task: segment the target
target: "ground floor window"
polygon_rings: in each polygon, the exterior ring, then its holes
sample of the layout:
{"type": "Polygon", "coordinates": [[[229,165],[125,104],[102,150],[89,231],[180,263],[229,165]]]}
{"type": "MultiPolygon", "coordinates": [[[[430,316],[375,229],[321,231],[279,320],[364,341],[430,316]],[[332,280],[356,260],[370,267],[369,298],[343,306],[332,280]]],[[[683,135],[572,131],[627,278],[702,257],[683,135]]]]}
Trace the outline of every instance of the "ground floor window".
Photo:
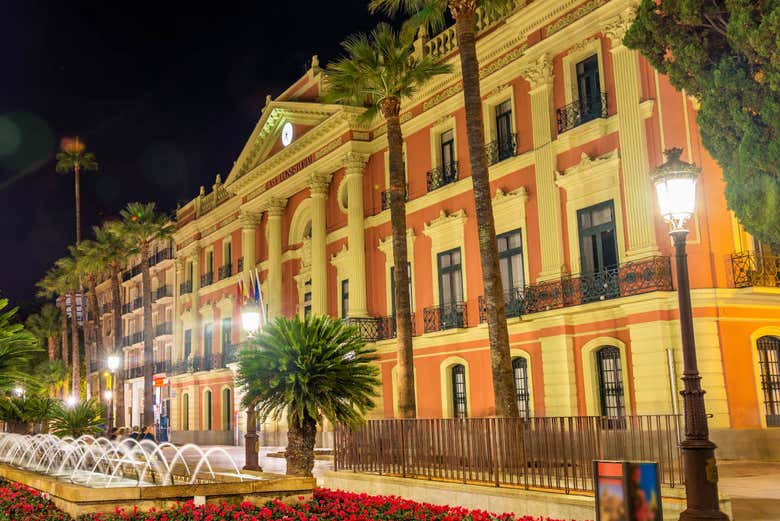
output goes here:
{"type": "Polygon", "coordinates": [[[189,430],[189,395],[186,393],[182,395],[182,430],[187,431],[189,430]]]}
{"type": "Polygon", "coordinates": [[[513,373],[519,414],[523,418],[530,418],[530,406],[529,408],[530,397],[528,383],[528,373],[527,360],[522,357],[515,357],[512,362],[513,373]]]}
{"type": "Polygon", "coordinates": [[[624,386],[623,381],[620,351],[617,347],[611,346],[607,346],[599,349],[596,354],[597,358],[600,396],[600,411],[602,416],[608,418],[621,418],[625,416],[624,386]]]}
{"type": "Polygon", "coordinates": [[[203,408],[204,420],[204,430],[212,430],[212,394],[210,390],[206,390],[204,394],[204,404],[203,408]]]}
{"type": "Polygon", "coordinates": [[[457,418],[465,418],[468,416],[467,405],[467,396],[465,372],[465,366],[461,364],[456,364],[451,369],[453,408],[453,416],[457,418]]]}
{"type": "Polygon", "coordinates": [[[223,422],[223,430],[232,430],[232,394],[230,388],[225,388],[223,391],[222,402],[223,422]]]}
{"type": "Polygon", "coordinates": [[[766,422],[767,426],[776,427],[780,427],[780,339],[772,336],[765,336],[758,339],[757,343],[759,358],[759,363],[761,383],[761,387],[763,391],[766,422]]]}

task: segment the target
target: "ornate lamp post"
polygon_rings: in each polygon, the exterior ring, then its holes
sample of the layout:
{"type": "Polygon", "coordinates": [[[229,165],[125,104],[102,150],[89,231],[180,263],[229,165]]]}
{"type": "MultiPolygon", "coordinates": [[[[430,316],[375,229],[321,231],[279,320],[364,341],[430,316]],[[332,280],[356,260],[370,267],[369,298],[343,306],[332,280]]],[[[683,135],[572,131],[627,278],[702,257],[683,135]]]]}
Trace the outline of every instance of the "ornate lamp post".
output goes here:
{"type": "Polygon", "coordinates": [[[113,411],[114,407],[115,385],[116,380],[115,373],[119,368],[121,363],[121,359],[119,355],[114,354],[107,357],[107,366],[111,375],[111,383],[110,390],[106,392],[107,398],[110,394],[107,417],[108,431],[110,432],[114,425],[114,415],[113,411]]]}
{"type": "MultiPolygon", "coordinates": [[[[245,461],[244,470],[257,471],[263,471],[259,464],[258,446],[259,442],[259,436],[256,431],[256,421],[254,407],[248,407],[246,420],[247,426],[247,430],[245,436],[245,461]]],[[[241,316],[243,329],[250,337],[256,333],[260,327],[261,317],[260,310],[258,306],[251,304],[245,304],[242,310],[241,316]]]]}
{"type": "Polygon", "coordinates": [[[719,509],[716,461],[714,455],[715,444],[710,441],[701,378],[698,370],[692,318],[690,288],[688,273],[686,246],[687,229],[685,225],[695,212],[696,181],[701,169],[694,165],[680,160],[682,149],[674,148],[666,151],[667,161],[652,172],[652,179],[655,186],[662,216],[671,226],[671,233],[675,249],[679,311],[684,368],[683,375],[684,389],[680,392],[683,398],[685,437],[680,446],[682,451],[687,501],[687,508],[681,514],[679,519],[684,521],[699,520],[729,520],[719,509]]]}

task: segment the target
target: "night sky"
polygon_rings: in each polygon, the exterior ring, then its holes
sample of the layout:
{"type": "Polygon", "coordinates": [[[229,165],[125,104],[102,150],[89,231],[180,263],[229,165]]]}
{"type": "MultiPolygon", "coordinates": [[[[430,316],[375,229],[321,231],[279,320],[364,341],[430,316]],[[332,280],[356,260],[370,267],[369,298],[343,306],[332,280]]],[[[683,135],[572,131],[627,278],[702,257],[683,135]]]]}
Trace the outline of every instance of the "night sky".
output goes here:
{"type": "Polygon", "coordinates": [[[350,33],[369,30],[380,20],[366,12],[367,0],[212,2],[205,6],[196,2],[56,2],[32,0],[0,2],[0,208],[4,225],[0,241],[2,260],[0,294],[28,308],[35,292],[34,284],[75,239],[73,176],[54,172],[54,158],[61,136],[79,135],[101,163],[99,173],[82,175],[82,227],[85,238],[91,236],[90,227],[115,214],[129,201],[156,201],[160,209],[173,213],[177,204],[195,196],[200,185],[210,186],[218,172],[225,178],[260,115],[266,94],[277,96],[303,73],[312,54],[318,54],[323,65],[340,54],[339,43],[350,33]]]}

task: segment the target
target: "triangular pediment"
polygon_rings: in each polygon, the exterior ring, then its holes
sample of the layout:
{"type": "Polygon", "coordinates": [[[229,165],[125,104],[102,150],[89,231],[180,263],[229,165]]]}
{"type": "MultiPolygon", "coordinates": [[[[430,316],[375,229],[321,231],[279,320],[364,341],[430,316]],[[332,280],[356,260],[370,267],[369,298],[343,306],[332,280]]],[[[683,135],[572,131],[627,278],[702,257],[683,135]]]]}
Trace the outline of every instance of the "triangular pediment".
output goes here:
{"type": "Polygon", "coordinates": [[[226,181],[227,186],[268,159],[286,148],[282,142],[282,131],[286,123],[290,123],[293,128],[293,141],[286,146],[291,147],[307,133],[344,108],[338,105],[310,102],[282,101],[271,101],[265,108],[260,119],[234,165],[226,181]]]}

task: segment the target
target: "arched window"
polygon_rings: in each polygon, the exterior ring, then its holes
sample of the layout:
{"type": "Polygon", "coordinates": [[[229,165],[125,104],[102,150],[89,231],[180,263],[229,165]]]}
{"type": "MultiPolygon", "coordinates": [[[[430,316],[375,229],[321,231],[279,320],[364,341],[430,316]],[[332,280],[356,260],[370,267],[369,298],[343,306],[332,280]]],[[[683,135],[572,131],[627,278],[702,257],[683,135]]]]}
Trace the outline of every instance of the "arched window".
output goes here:
{"type": "Polygon", "coordinates": [[[530,406],[529,408],[530,397],[528,383],[528,375],[527,360],[522,357],[517,357],[512,360],[512,365],[517,401],[520,417],[525,418],[530,417],[530,406]]]}
{"type": "Polygon", "coordinates": [[[212,394],[210,390],[206,390],[204,394],[204,404],[203,408],[204,420],[204,430],[212,430],[212,394]]]}
{"type": "Polygon", "coordinates": [[[189,396],[186,392],[182,396],[182,431],[189,431],[189,396]]]}
{"type": "Polygon", "coordinates": [[[223,430],[232,430],[232,401],[231,390],[228,388],[224,388],[222,394],[222,406],[223,420],[222,422],[223,426],[223,430]]]}
{"type": "Polygon", "coordinates": [[[780,427],[780,339],[773,336],[763,336],[757,340],[761,385],[763,391],[766,422],[767,426],[776,427],[780,427]]]}
{"type": "Polygon", "coordinates": [[[617,347],[607,346],[599,349],[596,354],[598,371],[600,396],[600,412],[603,417],[612,418],[621,418],[625,416],[625,411],[624,390],[620,355],[620,351],[617,347]]]}
{"type": "Polygon", "coordinates": [[[451,367],[453,410],[453,416],[457,418],[465,418],[468,416],[467,405],[467,398],[465,366],[461,364],[457,364],[451,367]]]}

